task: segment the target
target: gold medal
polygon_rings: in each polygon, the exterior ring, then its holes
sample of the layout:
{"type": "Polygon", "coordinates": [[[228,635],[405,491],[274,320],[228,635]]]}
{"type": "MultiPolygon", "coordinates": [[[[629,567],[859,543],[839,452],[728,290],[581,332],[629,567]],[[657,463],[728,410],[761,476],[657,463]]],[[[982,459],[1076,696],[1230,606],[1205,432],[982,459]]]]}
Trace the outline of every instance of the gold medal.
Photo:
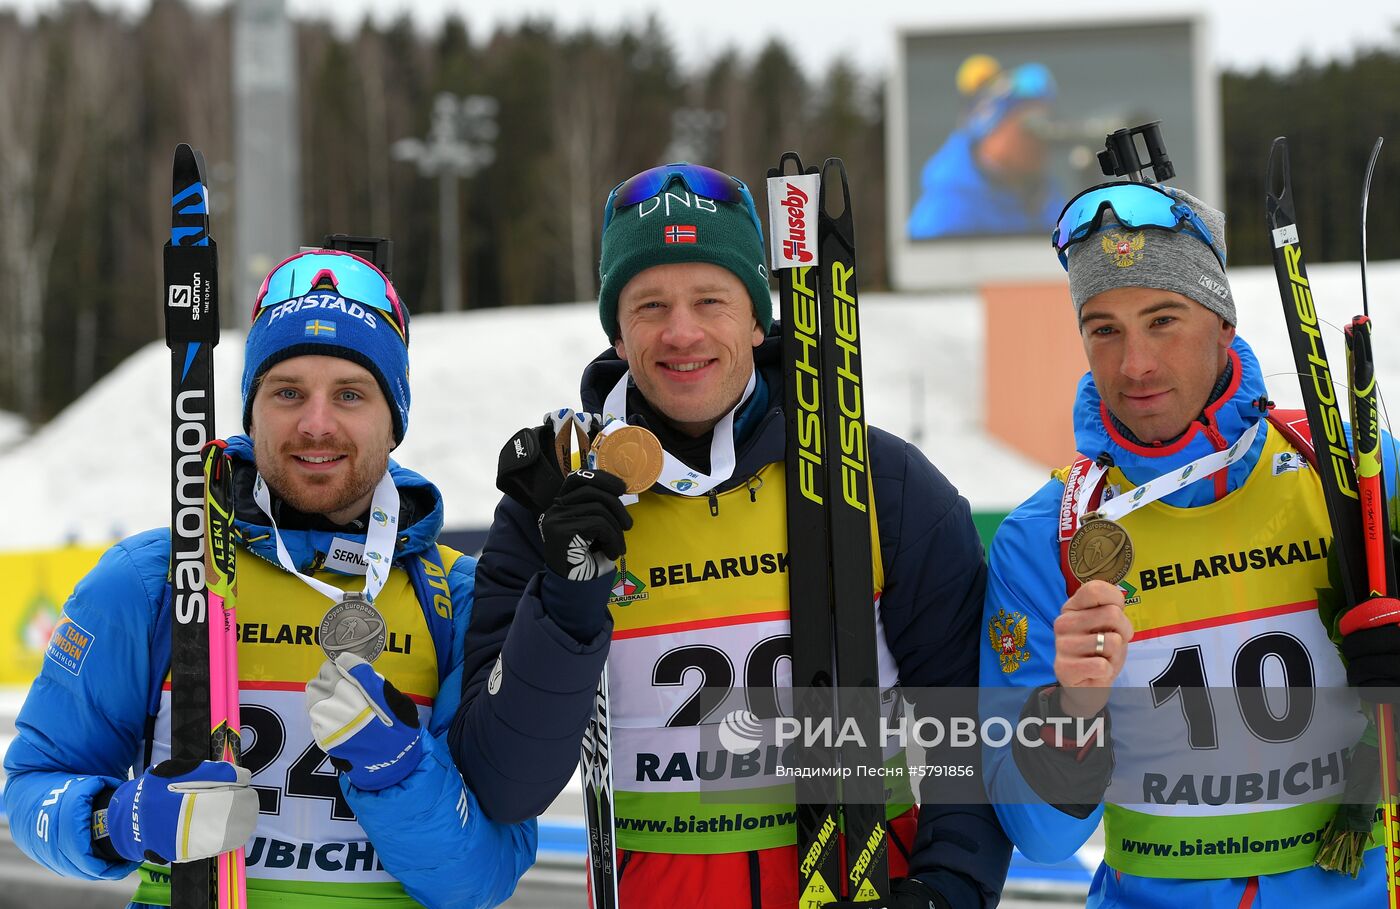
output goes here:
{"type": "Polygon", "coordinates": [[[334,661],[341,652],[353,652],[371,664],[385,649],[387,625],[384,618],[363,594],[348,591],[341,601],[332,607],[324,616],[319,628],[319,641],[328,658],[334,661]]]}
{"type": "Polygon", "coordinates": [[[1091,513],[1084,516],[1082,522],[1070,540],[1068,558],[1071,571],[1081,583],[1093,579],[1103,580],[1116,585],[1127,576],[1132,564],[1134,553],[1131,540],[1125,529],[1118,523],[1091,513]]]}
{"type": "Polygon", "coordinates": [[[660,478],[663,462],[663,450],[657,438],[647,429],[635,426],[623,426],[608,434],[599,436],[593,444],[594,467],[619,477],[626,484],[626,493],[639,494],[649,489],[660,478]]]}

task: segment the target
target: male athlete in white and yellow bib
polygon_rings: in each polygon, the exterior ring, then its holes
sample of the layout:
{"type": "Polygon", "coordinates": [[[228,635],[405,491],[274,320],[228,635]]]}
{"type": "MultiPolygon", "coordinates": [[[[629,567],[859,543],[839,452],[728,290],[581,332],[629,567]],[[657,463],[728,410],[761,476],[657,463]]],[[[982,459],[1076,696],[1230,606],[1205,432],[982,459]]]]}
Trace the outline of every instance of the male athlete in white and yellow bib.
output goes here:
{"type": "Polygon", "coordinates": [[[535,823],[498,824],[485,815],[457,772],[443,741],[460,696],[465,632],[473,604],[473,560],[438,544],[444,506],[433,484],[388,459],[405,432],[409,411],[408,316],[387,279],[372,263],[346,253],[320,249],[288,258],[269,275],[259,295],[245,355],[243,435],[227,443],[233,461],[242,765],[171,760],[169,531],[139,533],[111,548],[69,598],[43,667],[17,719],[18,736],[6,754],[5,804],[14,841],[31,857],[62,875],[111,880],[140,875],[132,906],[170,906],[170,864],[212,856],[246,845],[247,906],[293,909],[477,909],[502,903],[535,857],[535,823]]]}
{"type": "Polygon", "coordinates": [[[1107,713],[1112,742],[1072,734],[992,750],[987,769],[989,794],[1012,841],[1033,861],[1056,862],[1071,856],[1103,820],[1106,848],[1087,901],[1091,907],[1373,907],[1384,904],[1385,855],[1374,835],[1358,879],[1314,866],[1320,838],[1343,792],[1350,753],[1367,721],[1317,609],[1318,589],[1328,587],[1329,524],[1306,436],[1289,436],[1289,421],[1273,416],[1257,358],[1235,331],[1236,309],[1224,267],[1224,216],[1179,189],[1117,182],[1087,190],[1068,204],[1056,232],[1090,369],[1081,382],[1073,414],[1079,458],[1006,518],[992,548],[980,679],[1025,716],[1095,718],[1107,713]],[[1097,512],[1121,526],[1090,543],[1097,512]],[[1116,584],[1100,575],[1117,560],[1126,572],[1116,584]]]}
{"type": "MultiPolygon", "coordinates": [[[[600,316],[612,348],[588,365],[582,380],[583,409],[651,428],[667,455],[660,480],[623,510],[618,478],[578,471],[560,484],[551,442],[526,429],[501,454],[503,498],[478,569],[478,600],[470,633],[500,646],[499,663],[476,647],[461,716],[453,731],[454,755],[489,814],[507,821],[537,812],[564,786],[578,759],[578,745],[604,660],[608,661],[619,902],[622,909],[794,909],[798,905],[796,827],[791,787],[744,793],[761,768],[702,743],[730,708],[792,686],[781,371],[759,223],[745,185],[718,171],[683,163],[649,170],[619,185],[605,205],[600,316]],[[523,468],[543,446],[543,473],[523,468]]],[[[970,687],[976,676],[976,638],[985,569],[968,505],[919,451],[874,427],[869,432],[876,538],[871,620],[878,623],[881,685],[970,687]]],[[[922,804],[916,812],[897,794],[889,799],[890,869],[899,909],[979,909],[997,903],[1011,852],[989,805],[922,804]]]]}

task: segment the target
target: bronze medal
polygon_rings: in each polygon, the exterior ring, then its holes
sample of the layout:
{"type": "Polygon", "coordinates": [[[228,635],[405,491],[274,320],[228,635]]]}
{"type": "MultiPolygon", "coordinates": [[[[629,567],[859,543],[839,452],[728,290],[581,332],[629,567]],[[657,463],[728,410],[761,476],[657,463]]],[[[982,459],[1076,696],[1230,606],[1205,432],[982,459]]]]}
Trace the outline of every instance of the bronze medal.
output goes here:
{"type": "Polygon", "coordinates": [[[1093,579],[1103,580],[1116,585],[1127,576],[1133,561],[1134,552],[1130,537],[1120,524],[1093,514],[1085,516],[1069,543],[1068,561],[1071,571],[1081,583],[1093,579]]]}
{"type": "Polygon", "coordinates": [[[319,629],[319,641],[323,650],[332,662],[342,652],[352,652],[371,663],[385,650],[387,626],[384,618],[363,594],[351,592],[345,594],[342,600],[331,608],[322,619],[319,629]]]}
{"type": "Polygon", "coordinates": [[[556,462],[562,474],[566,476],[575,470],[573,463],[573,451],[577,451],[580,466],[585,465],[587,456],[590,450],[590,443],[587,435],[577,420],[570,418],[566,426],[558,431],[555,438],[555,452],[556,462]]]}
{"type": "Polygon", "coordinates": [[[657,438],[647,429],[636,426],[623,426],[612,432],[599,436],[593,445],[594,467],[619,477],[626,484],[626,493],[639,494],[648,490],[660,477],[663,464],[663,450],[657,438]]]}

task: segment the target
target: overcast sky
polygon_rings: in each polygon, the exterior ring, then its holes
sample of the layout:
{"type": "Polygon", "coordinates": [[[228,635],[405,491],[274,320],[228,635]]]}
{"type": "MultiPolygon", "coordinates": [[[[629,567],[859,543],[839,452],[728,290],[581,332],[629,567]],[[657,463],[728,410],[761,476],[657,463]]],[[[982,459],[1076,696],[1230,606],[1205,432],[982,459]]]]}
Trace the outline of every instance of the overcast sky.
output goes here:
{"type": "MultiPolygon", "coordinates": [[[[663,4],[652,0],[309,0],[287,0],[293,14],[319,16],[353,26],[369,11],[377,21],[388,21],[409,8],[420,27],[430,30],[451,9],[465,18],[476,41],[484,40],[495,27],[532,15],[547,17],[568,30],[586,24],[605,29],[642,20],[650,11],[671,10],[662,17],[684,64],[693,65],[732,45],[750,54],[773,36],[779,36],[798,53],[809,73],[823,70],[834,58],[844,55],[869,73],[886,70],[897,29],[959,25],[1006,25],[1072,21],[1113,24],[1132,6],[1095,0],[997,0],[990,4],[960,0],[809,0],[805,3],[766,3],[753,0],[705,0],[693,5],[663,4]]],[[[1304,55],[1319,61],[1350,54],[1359,47],[1396,44],[1396,28],[1400,23],[1400,5],[1393,0],[1270,0],[1264,3],[1219,0],[1208,13],[1209,45],[1218,66],[1239,69],[1269,65],[1288,67],[1304,55]]],[[[61,0],[0,0],[0,8],[17,8],[26,13],[55,6],[61,0]]],[[[1136,5],[1153,13],[1170,14],[1205,10],[1205,4],[1136,5]]],[[[99,6],[140,10],[148,0],[96,0],[99,6]]],[[[218,0],[194,0],[201,6],[219,5],[218,0]]]]}

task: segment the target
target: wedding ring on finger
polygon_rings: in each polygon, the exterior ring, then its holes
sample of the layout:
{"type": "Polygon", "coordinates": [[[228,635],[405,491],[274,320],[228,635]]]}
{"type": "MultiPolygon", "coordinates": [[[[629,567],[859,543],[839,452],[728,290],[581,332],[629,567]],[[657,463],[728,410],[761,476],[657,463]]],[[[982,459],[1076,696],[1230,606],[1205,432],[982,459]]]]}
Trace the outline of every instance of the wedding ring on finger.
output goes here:
{"type": "Polygon", "coordinates": [[[1096,656],[1104,657],[1106,637],[1104,632],[1100,632],[1096,635],[1094,652],[1096,656]]]}

